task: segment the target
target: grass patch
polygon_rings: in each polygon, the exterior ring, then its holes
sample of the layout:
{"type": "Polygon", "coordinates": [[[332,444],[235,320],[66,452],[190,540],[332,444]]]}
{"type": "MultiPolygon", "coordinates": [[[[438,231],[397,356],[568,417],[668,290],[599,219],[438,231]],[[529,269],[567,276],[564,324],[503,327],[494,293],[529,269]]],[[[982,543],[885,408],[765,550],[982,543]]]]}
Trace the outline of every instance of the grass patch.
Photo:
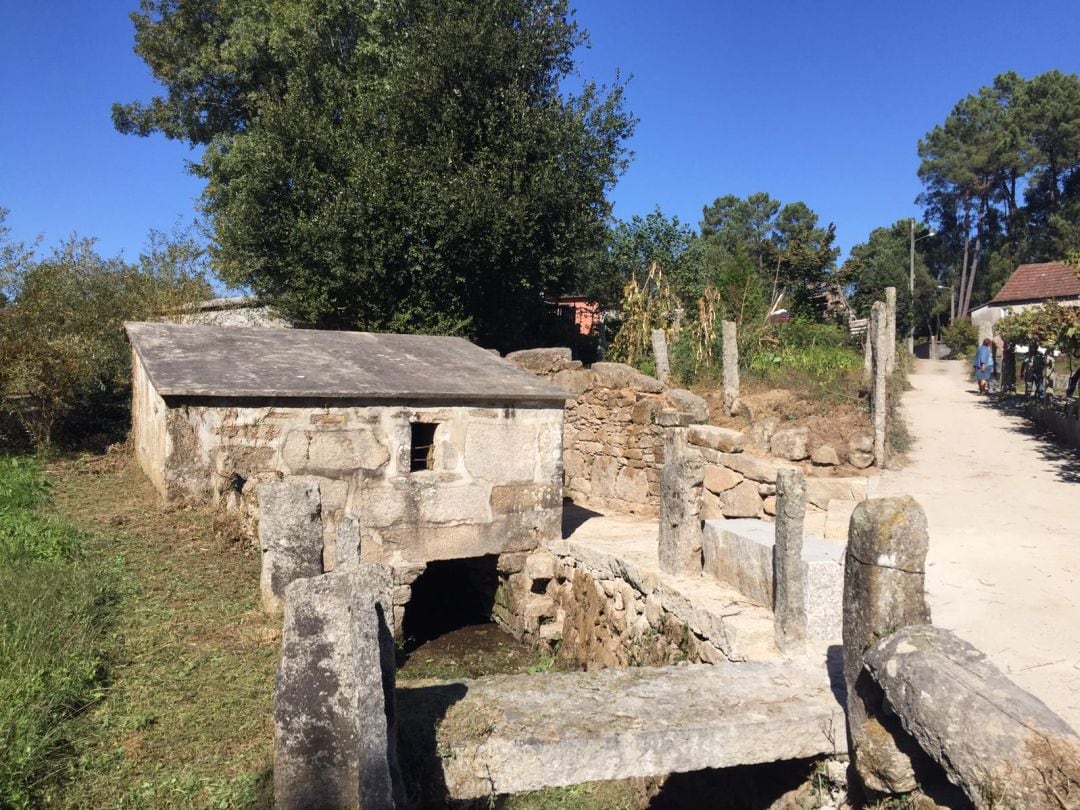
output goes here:
{"type": "Polygon", "coordinates": [[[258,607],[258,560],[253,551],[215,534],[212,515],[203,509],[167,510],[148,481],[128,454],[116,454],[55,463],[48,470],[56,513],[86,535],[84,555],[87,561],[121,559],[126,583],[115,607],[115,625],[108,641],[110,661],[109,680],[98,701],[77,717],[70,730],[77,757],[69,780],[51,801],[61,807],[182,807],[255,808],[272,806],[272,718],[273,680],[279,648],[280,621],[264,616],[258,607]]]}
{"type": "Polygon", "coordinates": [[[102,697],[107,671],[106,636],[119,582],[115,565],[111,561],[89,559],[83,555],[89,538],[66,522],[46,513],[48,490],[36,461],[24,458],[0,457],[0,592],[5,602],[0,624],[0,806],[21,808],[41,805],[71,777],[74,766],[76,717],[102,697]]]}

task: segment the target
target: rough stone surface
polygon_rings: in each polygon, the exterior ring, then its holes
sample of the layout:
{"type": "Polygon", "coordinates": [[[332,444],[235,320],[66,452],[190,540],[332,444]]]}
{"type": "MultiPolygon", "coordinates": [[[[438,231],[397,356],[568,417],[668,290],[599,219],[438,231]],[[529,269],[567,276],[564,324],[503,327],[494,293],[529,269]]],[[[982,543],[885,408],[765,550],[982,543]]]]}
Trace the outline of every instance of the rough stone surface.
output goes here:
{"type": "Polygon", "coordinates": [[[686,443],[686,428],[673,428],[668,431],[665,441],[665,463],[661,476],[661,505],[659,543],[659,561],[661,569],[670,573],[695,574],[701,571],[702,534],[700,520],[700,492],[703,484],[704,464],[699,454],[688,450],[686,443]]]}
{"type": "Polygon", "coordinates": [[[604,780],[649,776],[842,753],[842,709],[825,669],[760,663],[721,664],[491,677],[469,681],[404,688],[399,693],[403,720],[402,755],[417,763],[428,800],[440,801],[442,788],[453,799],[468,799],[604,780]],[[430,744],[430,729],[437,723],[435,745],[430,744]],[[439,758],[437,751],[453,751],[453,756],[439,758]]]}
{"type": "Polygon", "coordinates": [[[826,539],[847,541],[851,517],[859,501],[843,499],[831,499],[827,502],[824,534],[826,539]]]}
{"type": "MultiPolygon", "coordinates": [[[[771,607],[775,604],[774,583],[774,558],[775,524],[759,520],[730,520],[719,522],[710,520],[705,522],[703,549],[705,574],[727,584],[758,604],[771,607]]],[[[844,572],[843,546],[812,535],[804,535],[801,558],[805,579],[803,608],[806,618],[806,636],[809,641],[838,641],[842,634],[842,615],[844,572]]]]}
{"type": "Polygon", "coordinates": [[[688,440],[690,444],[728,453],[737,453],[743,450],[745,442],[744,434],[736,430],[708,425],[692,425],[689,430],[688,440]]]}
{"type": "Polygon", "coordinates": [[[309,430],[291,430],[286,437],[281,450],[282,460],[292,474],[333,475],[360,469],[367,470],[377,470],[387,463],[390,457],[387,447],[375,437],[370,430],[309,430]]]}
{"type": "Polygon", "coordinates": [[[361,533],[359,521],[353,516],[344,515],[337,522],[335,529],[335,570],[341,570],[348,567],[359,565],[360,561],[360,551],[361,533]]]}
{"type": "Polygon", "coordinates": [[[689,414],[693,423],[704,423],[708,421],[709,415],[707,402],[701,397],[685,389],[671,389],[666,392],[666,398],[679,412],[689,414]]]}
{"type": "Polygon", "coordinates": [[[772,418],[765,418],[752,424],[750,431],[750,441],[752,445],[758,449],[766,452],[769,450],[771,438],[776,429],[776,421],[772,418]]]}
{"type": "Polygon", "coordinates": [[[930,616],[924,593],[925,561],[929,542],[925,513],[911,497],[891,497],[860,502],[852,515],[845,567],[843,613],[844,673],[849,698],[847,717],[849,740],[855,769],[863,784],[871,790],[889,793],[909,792],[916,787],[915,767],[908,752],[912,749],[895,719],[884,709],[881,693],[863,668],[865,652],[883,637],[907,626],[929,624],[930,616]]]}
{"type": "Polygon", "coordinates": [[[571,349],[563,347],[555,347],[551,348],[538,348],[521,350],[509,353],[504,358],[520,367],[537,374],[553,373],[563,370],[567,370],[575,366],[580,368],[581,364],[573,362],[571,349]]]}
{"type": "Polygon", "coordinates": [[[318,575],[323,572],[323,528],[321,514],[321,503],[318,484],[309,480],[291,479],[259,484],[257,488],[260,515],[258,529],[262,559],[260,585],[263,609],[271,613],[279,613],[283,608],[286,587],[295,580],[318,575]]]}
{"type": "Polygon", "coordinates": [[[950,632],[929,626],[914,626],[896,632],[867,652],[865,665],[904,727],[978,808],[985,806],[1045,809],[1080,806],[1080,737],[1057,715],[1002,674],[985,655],[950,632]]]}
{"type": "Polygon", "coordinates": [[[721,510],[726,518],[751,518],[758,517],[762,510],[762,500],[757,487],[752,481],[743,481],[732,488],[717,494],[721,510]]]}
{"type": "Polygon", "coordinates": [[[670,376],[670,365],[666,335],[663,329],[654,329],[651,333],[651,341],[656,369],[656,376],[662,383],[667,384],[670,376]]]}
{"type": "Polygon", "coordinates": [[[743,476],[725,467],[714,466],[710,465],[705,468],[704,477],[704,485],[705,489],[713,493],[721,493],[731,489],[744,480],[743,476]]]}
{"type": "Polygon", "coordinates": [[[868,480],[863,477],[837,478],[827,478],[811,477],[807,479],[806,496],[809,503],[820,509],[826,509],[831,500],[865,500],[868,493],[868,480]]]}
{"type": "Polygon", "coordinates": [[[275,806],[279,808],[350,807],[382,810],[402,805],[404,798],[397,769],[395,711],[394,646],[389,624],[391,573],[387,567],[366,565],[348,570],[294,582],[287,588],[281,657],[275,684],[274,732],[275,740],[274,779],[275,806]]]}
{"type": "Polygon", "coordinates": [[[889,287],[885,288],[886,326],[885,354],[886,358],[886,374],[891,376],[895,370],[897,335],[897,319],[896,315],[897,291],[895,287],[889,287]]]}
{"type": "MultiPolygon", "coordinates": [[[[769,459],[747,453],[730,454],[725,452],[717,455],[716,462],[737,472],[747,478],[762,483],[775,484],[777,472],[781,465],[769,459]]],[[[784,467],[792,467],[785,464],[784,467]]]]}
{"type": "Polygon", "coordinates": [[[124,327],[160,396],[345,398],[349,397],[396,401],[429,397],[459,401],[560,401],[566,397],[559,388],[463,339],[454,337],[292,329],[195,326],[159,323],[130,323],[124,327]]]}
{"type": "Polygon", "coordinates": [[[803,561],[803,536],[806,505],[806,477],[795,470],[780,470],[777,481],[775,536],[773,567],[774,591],[774,608],[778,648],[789,653],[801,648],[807,638],[806,615],[806,567],[803,561]]]}
{"type": "Polygon", "coordinates": [[[835,448],[827,444],[823,444],[816,447],[811,454],[811,460],[813,464],[820,466],[838,466],[841,462],[840,458],[835,448]]]}
{"type": "Polygon", "coordinates": [[[885,305],[882,301],[873,303],[870,327],[873,344],[873,381],[871,393],[871,412],[874,431],[874,458],[878,467],[883,467],[885,459],[885,442],[887,411],[887,388],[889,353],[885,305]]]}
{"type": "Polygon", "coordinates": [[[807,428],[792,428],[777,431],[771,436],[770,447],[772,454],[780,458],[792,461],[797,461],[807,457],[808,432],[807,428]]]}
{"type": "Polygon", "coordinates": [[[739,370],[738,365],[739,361],[736,323],[732,321],[723,321],[722,326],[722,341],[723,395],[724,409],[728,415],[734,415],[738,409],[740,389],[739,370]]]}
{"type": "Polygon", "coordinates": [[[660,393],[664,391],[664,385],[658,380],[642,373],[627,364],[607,362],[599,362],[593,364],[590,369],[596,377],[596,384],[602,387],[614,389],[630,389],[648,393],[660,393]]]}

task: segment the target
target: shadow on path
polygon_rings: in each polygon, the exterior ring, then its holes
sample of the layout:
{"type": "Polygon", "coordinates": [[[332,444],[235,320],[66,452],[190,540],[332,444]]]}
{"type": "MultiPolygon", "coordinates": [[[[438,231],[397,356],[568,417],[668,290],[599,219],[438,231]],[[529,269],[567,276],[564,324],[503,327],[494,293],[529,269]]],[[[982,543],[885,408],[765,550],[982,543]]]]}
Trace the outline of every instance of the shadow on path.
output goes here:
{"type": "Polygon", "coordinates": [[[977,404],[981,407],[994,410],[1021,420],[1019,424],[1014,423],[1007,426],[1006,430],[1026,437],[1042,459],[1050,464],[1059,480],[1068,483],[1080,483],[1080,454],[1067,445],[1052,432],[1039,426],[1028,419],[1024,410],[1029,398],[1018,395],[981,397],[977,404]]]}

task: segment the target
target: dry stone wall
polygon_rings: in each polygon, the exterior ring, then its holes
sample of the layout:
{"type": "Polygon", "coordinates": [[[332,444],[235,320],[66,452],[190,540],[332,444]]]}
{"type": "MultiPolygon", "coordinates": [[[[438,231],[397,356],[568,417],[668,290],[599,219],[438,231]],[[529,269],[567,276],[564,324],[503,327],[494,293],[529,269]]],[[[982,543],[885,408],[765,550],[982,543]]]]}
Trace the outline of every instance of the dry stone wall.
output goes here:
{"type": "Polygon", "coordinates": [[[571,358],[569,349],[537,349],[512,353],[506,358],[567,390],[564,436],[564,492],[577,504],[598,510],[655,517],[660,513],[660,474],[664,461],[664,427],[708,421],[708,408],[703,399],[686,390],[670,388],[625,364],[600,362],[587,369],[571,358]]]}
{"type": "Polygon", "coordinates": [[[703,663],[750,660],[775,655],[768,609],[742,605],[737,611],[742,622],[729,623],[730,616],[708,610],[654,570],[643,569],[606,553],[567,541],[523,555],[504,554],[499,561],[500,581],[493,614],[495,621],[520,640],[553,648],[561,660],[577,668],[592,669],[608,667],[657,666],[680,662],[703,663]]]}

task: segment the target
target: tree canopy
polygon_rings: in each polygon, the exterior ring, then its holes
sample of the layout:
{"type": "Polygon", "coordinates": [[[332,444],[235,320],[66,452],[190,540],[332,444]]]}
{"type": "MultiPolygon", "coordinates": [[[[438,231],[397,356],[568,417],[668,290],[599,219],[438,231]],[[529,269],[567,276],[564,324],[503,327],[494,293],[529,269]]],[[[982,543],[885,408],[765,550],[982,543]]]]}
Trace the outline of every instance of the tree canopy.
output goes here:
{"type": "Polygon", "coordinates": [[[499,348],[509,348],[541,329],[547,313],[544,298],[570,288],[578,268],[603,245],[610,208],[605,195],[627,164],[626,142],[635,122],[624,109],[622,85],[605,88],[588,81],[576,95],[563,90],[574,69],[573,50],[586,39],[564,1],[500,0],[476,4],[465,0],[327,0],[317,3],[294,0],[143,0],[134,19],[136,50],[166,89],[161,97],[114,107],[114,123],[123,132],[145,135],[155,131],[205,148],[191,170],[208,181],[202,203],[213,230],[215,266],[223,279],[267,296],[298,325],[379,330],[458,332],[499,348]]]}
{"type": "Polygon", "coordinates": [[[943,123],[935,127],[919,142],[920,176],[925,188],[919,200],[925,206],[926,218],[937,225],[940,250],[931,261],[938,278],[957,285],[960,316],[967,314],[973,305],[989,299],[1019,263],[1058,260],[1080,248],[1080,77],[1051,70],[1027,80],[1012,72],[998,75],[991,84],[960,100],[943,123]]]}
{"type": "Polygon", "coordinates": [[[776,294],[784,292],[791,306],[798,307],[805,305],[807,294],[830,277],[840,250],[834,247],[835,229],[833,225],[819,226],[819,216],[803,202],[783,204],[764,193],[754,193],[743,199],[730,194],[719,198],[702,210],[701,234],[707,245],[713,247],[714,264],[721,256],[747,258],[753,263],[764,285],[776,294]]]}
{"type": "Polygon", "coordinates": [[[897,333],[906,336],[911,329],[932,331],[931,322],[939,313],[948,309],[949,297],[937,289],[937,283],[928,269],[924,253],[920,250],[926,242],[916,243],[915,266],[915,293],[913,301],[910,289],[910,220],[900,220],[891,226],[874,229],[865,242],[853,246],[838,275],[838,280],[849,289],[849,301],[861,317],[867,317],[874,300],[884,300],[886,287],[893,286],[897,291],[897,333]]]}

